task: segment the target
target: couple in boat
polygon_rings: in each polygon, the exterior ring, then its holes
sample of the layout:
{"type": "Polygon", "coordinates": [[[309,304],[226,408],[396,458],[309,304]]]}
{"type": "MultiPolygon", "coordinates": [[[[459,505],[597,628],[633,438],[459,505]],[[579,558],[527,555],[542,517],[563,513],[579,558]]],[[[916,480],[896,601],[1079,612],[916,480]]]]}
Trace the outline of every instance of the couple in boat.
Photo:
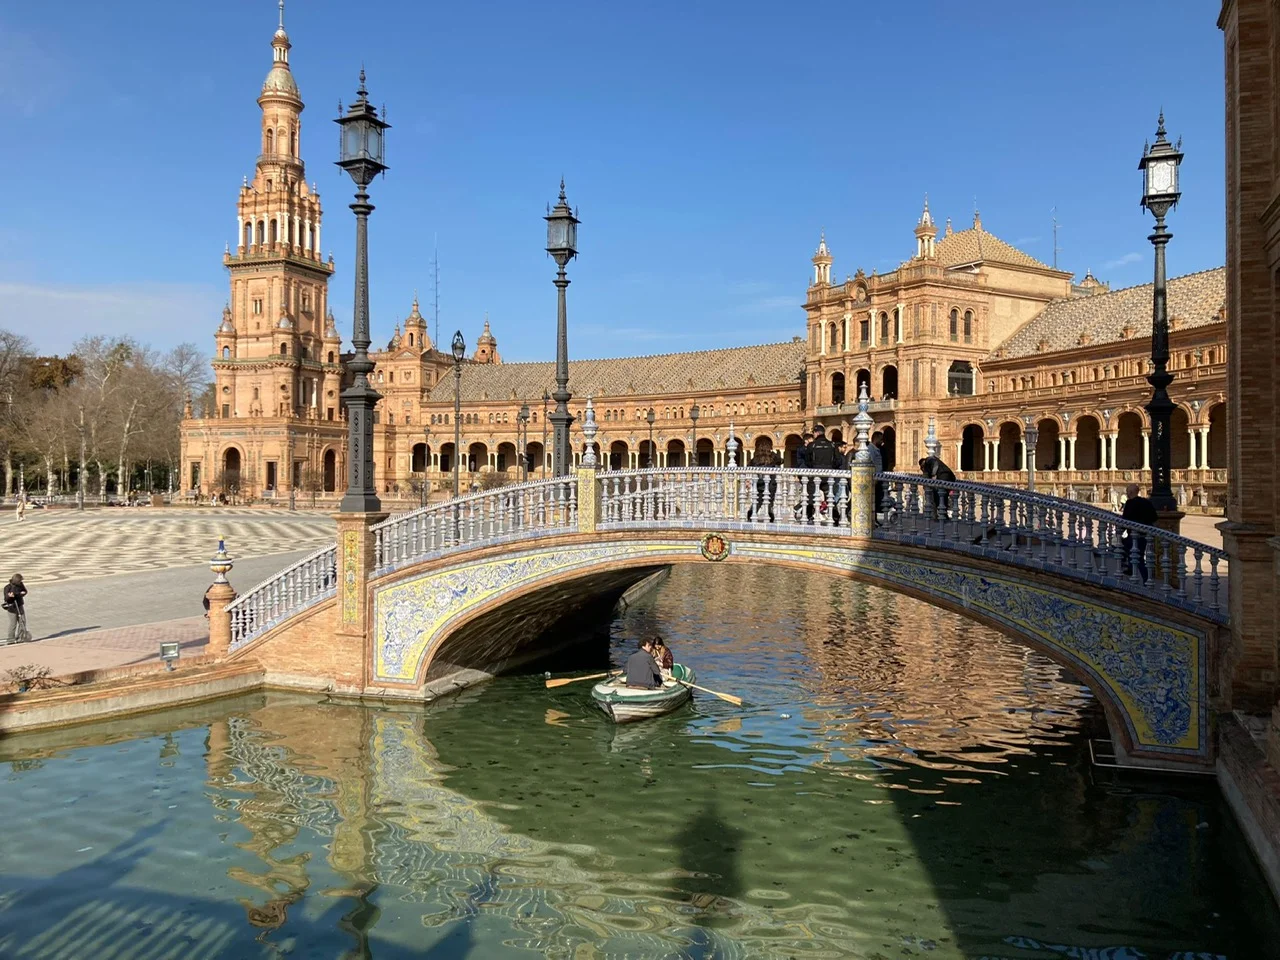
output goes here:
{"type": "Polygon", "coordinates": [[[670,678],[674,660],[673,655],[661,637],[655,636],[640,640],[638,649],[629,657],[625,666],[625,682],[627,687],[646,689],[659,689],[664,681],[670,678]]]}

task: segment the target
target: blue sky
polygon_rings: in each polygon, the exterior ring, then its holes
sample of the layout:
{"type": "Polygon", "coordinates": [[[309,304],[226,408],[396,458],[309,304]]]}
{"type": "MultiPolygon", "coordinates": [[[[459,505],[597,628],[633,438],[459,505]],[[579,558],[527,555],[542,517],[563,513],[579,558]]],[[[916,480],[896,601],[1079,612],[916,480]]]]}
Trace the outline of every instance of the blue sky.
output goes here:
{"type": "MultiPolygon", "coordinates": [[[[936,218],[968,226],[976,199],[985,228],[1047,262],[1052,260],[1051,210],[1059,211],[1059,266],[1125,286],[1150,280],[1150,218],[1140,209],[1137,161],[1163,104],[1171,134],[1184,137],[1183,202],[1171,218],[1170,273],[1220,266],[1224,259],[1222,46],[1214,5],[1183,0],[1056,4],[1015,2],[797,5],[747,0],[564,3],[290,0],[285,12],[294,68],[304,100],[302,152],[325,205],[324,242],[339,266],[330,297],[344,337],[350,336],[352,238],[351,183],[335,165],[337,100],[350,100],[363,61],[372,98],[389,109],[388,175],[372,186],[371,275],[374,340],[384,341],[418,289],[429,315],[433,238],[439,236],[441,339],[460,327],[472,345],[487,311],[506,360],[549,359],[554,353],[555,294],[542,217],[562,174],[583,221],[569,295],[571,356],[613,356],[782,340],[803,332],[802,301],[820,228],[826,229],[836,276],[892,268],[913,251],[912,231],[926,190],[936,218]]],[[[55,4],[0,4],[0,87],[11,146],[0,161],[7,189],[0,221],[0,326],[19,329],[46,351],[63,351],[84,332],[127,332],[163,348],[188,339],[209,348],[227,288],[220,254],[234,238],[236,190],[259,150],[257,94],[270,63],[275,0],[219,0],[215,3],[65,1],[55,4]]]]}

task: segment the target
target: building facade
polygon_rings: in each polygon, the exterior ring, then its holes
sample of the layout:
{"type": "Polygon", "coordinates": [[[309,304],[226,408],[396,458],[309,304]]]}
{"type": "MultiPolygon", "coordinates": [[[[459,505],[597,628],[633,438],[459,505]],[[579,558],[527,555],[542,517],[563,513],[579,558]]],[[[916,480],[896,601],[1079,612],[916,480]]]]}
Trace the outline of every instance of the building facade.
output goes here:
{"type": "MultiPolygon", "coordinates": [[[[582,407],[590,395],[598,415],[597,452],[605,469],[727,464],[730,433],[738,442],[737,464],[776,449],[792,464],[804,430],[822,422],[836,436],[850,441],[859,390],[866,385],[876,426],[886,435],[886,464],[910,471],[934,438],[942,458],[970,479],[1026,485],[1033,470],[1042,489],[1100,503],[1117,504],[1126,482],[1146,480],[1148,418],[1146,412],[1151,285],[1113,291],[1088,273],[1080,282],[990,234],[976,213],[968,230],[938,229],[926,201],[913,232],[913,254],[892,272],[832,279],[834,259],[824,234],[812,259],[814,278],[802,300],[806,326],[780,330],[778,343],[727,349],[570,362],[574,450],[582,455],[582,407]],[[1033,454],[1026,449],[1027,426],[1039,430],[1033,454]]],[[[202,418],[187,417],[182,428],[184,483],[189,492],[272,498],[296,493],[338,497],[345,486],[345,357],[326,295],[334,265],[320,256],[320,195],[307,183],[298,141],[303,104],[289,66],[290,42],[282,25],[272,39],[272,63],[261,93],[261,153],[237,200],[237,239],[223,259],[230,276],[230,299],[214,338],[215,402],[202,418]]],[[[549,394],[554,388],[554,363],[504,363],[487,317],[470,356],[455,368],[453,357],[436,349],[415,299],[384,350],[373,352],[373,384],[382,396],[375,415],[374,464],[377,489],[384,499],[410,503],[432,492],[450,490],[456,464],[462,489],[549,472],[549,394]],[[455,381],[461,408],[455,420],[455,381]]],[[[1222,268],[1173,279],[1169,291],[1175,376],[1174,488],[1189,509],[1220,507],[1226,488],[1225,286],[1222,268]]]]}

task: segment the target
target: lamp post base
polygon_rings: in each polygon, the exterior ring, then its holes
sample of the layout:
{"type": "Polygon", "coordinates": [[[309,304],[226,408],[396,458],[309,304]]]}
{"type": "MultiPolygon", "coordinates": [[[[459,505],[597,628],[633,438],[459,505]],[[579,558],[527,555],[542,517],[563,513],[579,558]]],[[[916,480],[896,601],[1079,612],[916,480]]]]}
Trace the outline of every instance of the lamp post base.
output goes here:
{"type": "Polygon", "coordinates": [[[1177,509],[1171,510],[1158,510],[1157,515],[1156,526],[1173,534],[1179,535],[1181,521],[1185,516],[1185,512],[1177,509]]]}

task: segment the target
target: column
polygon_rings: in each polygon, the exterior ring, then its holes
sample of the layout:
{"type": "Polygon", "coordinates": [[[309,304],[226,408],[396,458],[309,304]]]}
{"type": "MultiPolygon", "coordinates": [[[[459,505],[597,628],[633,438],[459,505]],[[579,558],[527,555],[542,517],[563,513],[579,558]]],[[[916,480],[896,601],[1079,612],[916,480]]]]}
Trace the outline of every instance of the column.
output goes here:
{"type": "Polygon", "coordinates": [[[1069,460],[1068,469],[1072,470],[1076,470],[1076,436],[1073,435],[1068,438],[1068,458],[1069,460]]]}
{"type": "Polygon", "coordinates": [[[1063,470],[1068,469],[1067,464],[1067,437],[1059,434],[1058,441],[1058,469],[1063,470]]]}
{"type": "Polygon", "coordinates": [[[871,309],[869,312],[869,331],[868,340],[871,347],[877,346],[877,326],[875,310],[871,309]]]}
{"type": "Polygon", "coordinates": [[[1201,426],[1200,431],[1200,469],[1209,469],[1208,457],[1209,426],[1201,426]]]}
{"type": "Polygon", "coordinates": [[[312,250],[311,241],[311,222],[309,218],[304,220],[303,225],[304,232],[302,242],[305,250],[310,251],[312,250]]]}
{"type": "Polygon", "coordinates": [[[1027,452],[1027,446],[1026,439],[1024,434],[1022,439],[1017,448],[1018,454],[1018,458],[1017,469],[1022,472],[1026,472],[1028,463],[1027,452]]]}
{"type": "Polygon", "coordinates": [[[826,329],[828,324],[824,321],[820,321],[819,325],[820,341],[820,355],[826,355],[827,351],[827,336],[826,329]]]}
{"type": "Polygon", "coordinates": [[[1143,447],[1142,462],[1142,469],[1147,472],[1150,468],[1150,434],[1149,430],[1144,430],[1142,434],[1143,447]]]}
{"type": "Polygon", "coordinates": [[[296,215],[293,218],[293,241],[292,246],[296,249],[300,249],[302,244],[301,231],[301,218],[296,215]]]}
{"type": "Polygon", "coordinates": [[[955,464],[957,469],[959,469],[962,461],[963,440],[958,438],[955,442],[956,453],[955,464]]]}
{"type": "Polygon", "coordinates": [[[905,312],[903,303],[896,304],[896,340],[897,344],[903,344],[903,329],[905,325],[905,312]]]}
{"type": "Polygon", "coordinates": [[[316,246],[317,257],[319,258],[321,249],[320,235],[321,227],[319,220],[318,219],[315,226],[316,246]]]}

